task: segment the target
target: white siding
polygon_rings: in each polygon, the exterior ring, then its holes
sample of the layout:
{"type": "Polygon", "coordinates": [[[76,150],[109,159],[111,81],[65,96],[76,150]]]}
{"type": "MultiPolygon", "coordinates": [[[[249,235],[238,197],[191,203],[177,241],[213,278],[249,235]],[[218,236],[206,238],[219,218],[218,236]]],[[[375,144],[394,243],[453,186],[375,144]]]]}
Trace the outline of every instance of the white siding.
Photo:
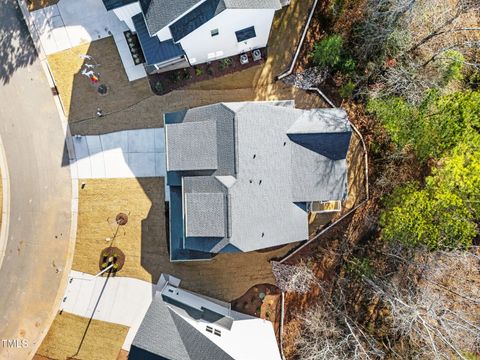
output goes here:
{"type": "Polygon", "coordinates": [[[131,31],[135,31],[134,25],[133,24],[132,17],[141,12],[141,10],[139,2],[135,2],[119,8],[115,9],[112,10],[121,21],[124,21],[131,31]]]}
{"type": "MultiPolygon", "coordinates": [[[[234,55],[257,48],[264,47],[267,45],[270,31],[275,11],[270,9],[232,9],[224,11],[179,41],[180,42],[188,57],[192,65],[202,63],[209,61],[234,55]],[[252,26],[255,26],[256,37],[240,43],[237,42],[235,32],[252,26]],[[210,31],[214,29],[218,29],[219,35],[212,37],[210,31]]],[[[163,41],[172,37],[164,31],[169,28],[164,28],[157,34],[163,41]]]]}

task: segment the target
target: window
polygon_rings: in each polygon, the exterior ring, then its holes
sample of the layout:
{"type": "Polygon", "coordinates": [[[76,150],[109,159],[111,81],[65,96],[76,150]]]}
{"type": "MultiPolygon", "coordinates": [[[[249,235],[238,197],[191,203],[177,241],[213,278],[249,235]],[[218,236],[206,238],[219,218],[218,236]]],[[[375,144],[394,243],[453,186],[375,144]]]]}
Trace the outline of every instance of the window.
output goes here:
{"type": "Polygon", "coordinates": [[[215,335],[220,336],[221,336],[221,331],[217,329],[215,329],[214,332],[215,335]]]}
{"type": "Polygon", "coordinates": [[[211,35],[212,37],[220,35],[219,34],[219,30],[218,28],[216,29],[211,30],[211,35]]]}
{"type": "Polygon", "coordinates": [[[212,333],[213,332],[213,328],[209,326],[206,326],[206,331],[210,333],[212,333]]]}
{"type": "Polygon", "coordinates": [[[238,42],[242,42],[252,38],[255,38],[256,36],[255,27],[253,26],[246,28],[235,32],[237,39],[238,42]]]}

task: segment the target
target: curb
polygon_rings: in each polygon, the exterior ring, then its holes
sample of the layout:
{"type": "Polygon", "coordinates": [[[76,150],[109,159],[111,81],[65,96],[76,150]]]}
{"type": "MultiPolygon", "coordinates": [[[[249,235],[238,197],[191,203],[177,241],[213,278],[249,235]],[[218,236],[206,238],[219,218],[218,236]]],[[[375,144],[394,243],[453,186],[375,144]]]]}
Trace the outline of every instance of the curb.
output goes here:
{"type": "MultiPolygon", "coordinates": [[[[49,325],[39,337],[36,342],[32,344],[31,355],[33,357],[39,348],[60,308],[64,295],[66,291],[73,260],[76,239],[76,235],[78,219],[78,204],[79,200],[78,191],[78,171],[72,137],[62,101],[59,95],[53,95],[54,100],[65,136],[65,142],[67,149],[69,160],[69,167],[71,175],[71,187],[72,191],[71,200],[71,217],[70,236],[65,265],[60,283],[58,292],[48,321],[49,325]]],[[[33,42],[50,88],[56,87],[53,74],[50,69],[45,52],[41,43],[40,38],[36,30],[25,0],[15,0],[19,6],[33,42]]]]}
{"type": "Polygon", "coordinates": [[[5,254],[6,247],[8,239],[9,219],[10,215],[10,179],[9,177],[7,161],[3,144],[1,137],[0,138],[0,167],[2,186],[3,199],[1,220],[0,221],[0,269],[2,264],[5,254]]]}

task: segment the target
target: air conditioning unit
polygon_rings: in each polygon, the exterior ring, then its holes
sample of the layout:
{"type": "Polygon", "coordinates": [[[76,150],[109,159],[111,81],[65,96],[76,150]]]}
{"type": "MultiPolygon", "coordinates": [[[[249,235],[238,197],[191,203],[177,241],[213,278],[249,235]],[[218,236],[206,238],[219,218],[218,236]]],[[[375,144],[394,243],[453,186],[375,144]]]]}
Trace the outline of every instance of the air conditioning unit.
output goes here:
{"type": "Polygon", "coordinates": [[[262,54],[260,50],[261,49],[255,49],[257,50],[253,50],[252,54],[253,58],[254,61],[258,61],[262,59],[262,54]]]}
{"type": "Polygon", "coordinates": [[[240,63],[243,65],[248,63],[249,61],[248,56],[247,54],[244,54],[240,55],[240,63]]]}

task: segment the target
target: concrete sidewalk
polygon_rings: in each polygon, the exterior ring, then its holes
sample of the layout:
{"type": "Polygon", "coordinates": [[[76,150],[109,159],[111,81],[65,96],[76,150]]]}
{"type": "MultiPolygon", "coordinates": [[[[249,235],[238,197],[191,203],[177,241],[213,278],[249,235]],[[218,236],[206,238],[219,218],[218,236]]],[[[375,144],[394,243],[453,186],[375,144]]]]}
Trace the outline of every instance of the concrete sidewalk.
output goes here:
{"type": "Polygon", "coordinates": [[[130,81],[145,77],[146,75],[143,65],[135,65],[131,56],[128,45],[123,33],[128,29],[127,25],[118,19],[114,13],[107,11],[101,0],[60,0],[57,4],[31,12],[33,23],[38,33],[46,55],[50,55],[55,53],[110,36],[113,36],[125,70],[130,81]]]}

